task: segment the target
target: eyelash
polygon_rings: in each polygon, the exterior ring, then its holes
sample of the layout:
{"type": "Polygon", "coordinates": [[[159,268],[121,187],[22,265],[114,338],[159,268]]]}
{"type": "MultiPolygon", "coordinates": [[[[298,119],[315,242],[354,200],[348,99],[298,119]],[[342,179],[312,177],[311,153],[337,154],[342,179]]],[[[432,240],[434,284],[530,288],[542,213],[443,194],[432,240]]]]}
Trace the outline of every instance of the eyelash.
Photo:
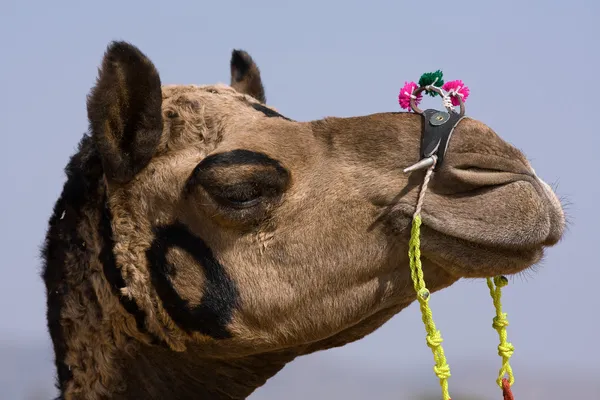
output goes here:
{"type": "Polygon", "coordinates": [[[213,195],[219,203],[220,202],[227,203],[224,205],[236,208],[249,208],[259,203],[264,196],[254,183],[241,183],[223,187],[218,195],[214,194],[213,195]],[[238,195],[239,197],[235,199],[238,195]]]}

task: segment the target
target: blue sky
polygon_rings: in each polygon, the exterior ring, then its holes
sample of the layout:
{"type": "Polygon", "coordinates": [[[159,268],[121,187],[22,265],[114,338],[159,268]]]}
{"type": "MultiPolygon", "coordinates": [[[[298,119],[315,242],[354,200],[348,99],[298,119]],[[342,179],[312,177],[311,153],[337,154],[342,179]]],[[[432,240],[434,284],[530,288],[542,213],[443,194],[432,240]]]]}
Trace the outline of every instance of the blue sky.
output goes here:
{"type": "MultiPolygon", "coordinates": [[[[160,71],[163,83],[199,83],[229,82],[229,54],[234,47],[249,51],[261,69],[269,103],[296,120],[309,120],[331,115],[350,116],[398,110],[397,92],[406,80],[416,80],[424,72],[441,68],[447,77],[464,80],[471,90],[466,113],[489,124],[500,135],[526,153],[540,177],[557,186],[559,195],[567,199],[570,227],[562,243],[550,250],[538,272],[515,278],[505,292],[505,307],[510,320],[509,337],[517,349],[513,358],[515,374],[536,369],[598,370],[597,361],[590,355],[599,330],[597,285],[600,281],[598,187],[597,151],[600,147],[596,84],[600,63],[598,18],[600,3],[593,1],[421,1],[322,1],[136,2],[3,1],[0,14],[0,129],[4,151],[0,160],[0,237],[4,262],[0,263],[0,340],[47,343],[44,289],[38,275],[41,263],[38,256],[50,211],[64,183],[63,168],[87,126],[85,100],[108,42],[117,38],[132,42],[150,57],[160,71]]],[[[491,327],[493,310],[484,281],[463,281],[434,296],[431,305],[445,340],[444,348],[451,364],[468,374],[470,364],[483,366],[491,382],[499,365],[496,334],[491,327]]],[[[431,375],[432,356],[425,344],[423,327],[414,304],[363,341],[297,361],[294,367],[283,371],[281,380],[319,360],[332,367],[350,364],[372,369],[404,370],[409,365],[431,375]]],[[[466,377],[452,377],[457,386],[468,384],[466,377]]]]}

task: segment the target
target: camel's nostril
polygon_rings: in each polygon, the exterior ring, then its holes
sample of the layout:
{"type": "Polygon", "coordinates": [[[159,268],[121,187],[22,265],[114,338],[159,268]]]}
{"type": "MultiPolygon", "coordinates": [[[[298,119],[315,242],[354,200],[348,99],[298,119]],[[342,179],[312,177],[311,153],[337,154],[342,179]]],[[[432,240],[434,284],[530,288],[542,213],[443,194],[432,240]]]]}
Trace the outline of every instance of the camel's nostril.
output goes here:
{"type": "Polygon", "coordinates": [[[456,167],[457,170],[475,173],[501,173],[508,172],[501,169],[490,167],[473,166],[469,165],[470,166],[462,166],[456,167]]]}
{"type": "Polygon", "coordinates": [[[449,191],[457,193],[475,190],[476,189],[503,185],[520,180],[527,180],[527,177],[522,174],[510,172],[492,167],[482,166],[471,166],[462,166],[449,168],[445,173],[443,178],[447,183],[447,187],[455,189],[449,191]]]}

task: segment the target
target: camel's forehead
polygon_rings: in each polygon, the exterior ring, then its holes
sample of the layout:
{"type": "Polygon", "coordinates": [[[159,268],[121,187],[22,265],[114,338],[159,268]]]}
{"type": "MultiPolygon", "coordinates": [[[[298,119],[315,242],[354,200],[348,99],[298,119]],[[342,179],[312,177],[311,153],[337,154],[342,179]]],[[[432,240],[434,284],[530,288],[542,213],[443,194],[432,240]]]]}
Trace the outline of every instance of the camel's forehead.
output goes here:
{"type": "Polygon", "coordinates": [[[181,105],[185,107],[192,106],[193,108],[210,105],[211,112],[217,112],[221,110],[225,113],[232,111],[240,112],[244,110],[251,111],[249,105],[258,102],[250,96],[238,92],[229,85],[217,83],[210,85],[183,84],[163,85],[162,90],[163,109],[176,108],[181,105]]]}
{"type": "Polygon", "coordinates": [[[227,95],[234,97],[243,98],[247,96],[239,93],[229,85],[217,83],[212,85],[182,84],[171,84],[162,86],[162,90],[163,100],[173,97],[185,95],[192,96],[205,96],[214,94],[227,95]]]}
{"type": "Polygon", "coordinates": [[[271,139],[271,133],[281,131],[281,122],[289,119],[281,115],[274,108],[269,107],[250,96],[237,91],[229,85],[222,84],[204,85],[186,84],[184,85],[162,85],[162,110],[165,123],[164,128],[169,134],[163,136],[163,145],[169,142],[168,148],[173,149],[200,146],[207,152],[214,150],[215,146],[222,145],[226,138],[233,146],[242,147],[250,146],[247,133],[251,131],[253,135],[252,143],[260,142],[262,138],[266,142],[262,151],[277,152],[277,148],[271,139]]]}

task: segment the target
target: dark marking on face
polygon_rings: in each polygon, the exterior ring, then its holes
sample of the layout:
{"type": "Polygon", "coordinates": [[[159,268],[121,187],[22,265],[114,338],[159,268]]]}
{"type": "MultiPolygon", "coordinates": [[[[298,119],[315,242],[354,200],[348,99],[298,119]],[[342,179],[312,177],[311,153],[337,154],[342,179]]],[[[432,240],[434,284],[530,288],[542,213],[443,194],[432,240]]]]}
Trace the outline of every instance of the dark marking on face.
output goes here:
{"type": "Polygon", "coordinates": [[[227,329],[227,324],[231,321],[233,311],[239,302],[239,294],[235,284],[215,257],[211,250],[201,238],[192,234],[186,226],[178,222],[172,225],[160,227],[155,229],[156,236],[147,253],[152,283],[158,294],[166,311],[178,326],[189,333],[198,332],[216,339],[230,338],[231,334],[227,329]],[[189,253],[203,270],[205,275],[205,284],[201,304],[191,308],[188,301],[182,298],[172,284],[170,278],[177,275],[177,266],[170,263],[167,259],[167,251],[172,248],[179,248],[189,253]]]}
{"type": "Polygon", "coordinates": [[[242,149],[237,149],[226,152],[213,154],[205,158],[198,164],[197,168],[202,169],[208,169],[216,167],[242,166],[245,165],[256,165],[273,168],[283,175],[289,175],[289,172],[276,160],[263,153],[242,149]]]}
{"type": "Polygon", "coordinates": [[[100,220],[99,229],[100,235],[103,241],[103,245],[99,255],[103,268],[103,273],[113,292],[125,310],[135,318],[137,329],[142,333],[150,336],[153,344],[163,343],[162,339],[149,332],[146,327],[146,313],[140,309],[135,300],[121,294],[121,289],[126,287],[125,281],[117,267],[116,259],[113,250],[115,244],[112,235],[112,230],[110,221],[112,220],[111,213],[106,202],[106,196],[104,196],[104,205],[100,220]]]}
{"type": "Polygon", "coordinates": [[[219,203],[225,206],[239,207],[243,208],[254,205],[263,200],[273,200],[279,197],[286,189],[290,180],[290,172],[277,161],[262,153],[241,149],[237,149],[228,152],[213,154],[207,157],[196,166],[186,184],[185,193],[190,194],[200,185],[219,203]],[[228,173],[230,169],[234,171],[233,175],[228,173]]]}
{"type": "Polygon", "coordinates": [[[277,117],[282,118],[289,121],[293,121],[290,118],[286,117],[279,113],[261,104],[257,103],[253,103],[252,102],[251,107],[267,116],[268,117],[277,117]]]}

